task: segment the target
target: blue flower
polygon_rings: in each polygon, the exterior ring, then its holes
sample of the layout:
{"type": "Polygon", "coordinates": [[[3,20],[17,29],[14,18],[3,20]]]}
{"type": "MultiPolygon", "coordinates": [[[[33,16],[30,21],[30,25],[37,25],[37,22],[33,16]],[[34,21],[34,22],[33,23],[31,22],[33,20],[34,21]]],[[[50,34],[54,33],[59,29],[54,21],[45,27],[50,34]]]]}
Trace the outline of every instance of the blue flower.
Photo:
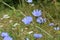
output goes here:
{"type": "Polygon", "coordinates": [[[32,14],[37,17],[42,15],[42,14],[41,10],[35,9],[37,10],[33,10],[32,14]]]}
{"type": "Polygon", "coordinates": [[[31,0],[27,0],[28,3],[32,3],[34,1],[31,0]]]}
{"type": "Polygon", "coordinates": [[[32,21],[33,20],[31,16],[27,16],[23,18],[22,21],[24,24],[30,24],[32,21]]]}
{"type": "Polygon", "coordinates": [[[44,36],[41,34],[34,34],[34,38],[42,38],[44,36]]]}
{"type": "Polygon", "coordinates": [[[4,39],[2,40],[14,40],[12,38],[8,36],[9,37],[4,37],[4,39]]]}
{"type": "Polygon", "coordinates": [[[60,27],[54,27],[54,30],[60,30],[60,27]]]}
{"type": "Polygon", "coordinates": [[[7,32],[2,32],[1,35],[3,38],[3,40],[12,40],[12,39],[7,32]]]}
{"type": "Polygon", "coordinates": [[[54,23],[50,23],[49,26],[54,26],[54,23]]]}
{"type": "Polygon", "coordinates": [[[46,22],[46,18],[38,17],[37,20],[37,22],[41,24],[42,23],[46,22]]]}
{"type": "Polygon", "coordinates": [[[10,35],[6,32],[2,32],[1,35],[2,37],[6,37],[10,35]]]}

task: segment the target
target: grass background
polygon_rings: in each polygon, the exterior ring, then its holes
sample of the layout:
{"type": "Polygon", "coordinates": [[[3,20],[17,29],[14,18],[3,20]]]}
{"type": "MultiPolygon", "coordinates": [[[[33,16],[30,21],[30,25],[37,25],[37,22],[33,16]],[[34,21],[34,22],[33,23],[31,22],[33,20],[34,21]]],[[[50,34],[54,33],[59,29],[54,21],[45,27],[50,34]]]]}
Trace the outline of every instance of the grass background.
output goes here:
{"type": "MultiPolygon", "coordinates": [[[[53,29],[54,28],[47,25],[51,22],[54,22],[56,26],[57,25],[60,26],[60,1],[58,0],[33,0],[34,6],[32,6],[29,4],[24,0],[17,0],[19,1],[16,0],[13,2],[12,0],[8,1],[9,0],[1,0],[0,3],[1,4],[0,7],[0,25],[3,25],[3,27],[0,27],[0,33],[3,32],[8,32],[9,34],[13,39],[14,40],[25,40],[26,36],[27,37],[31,40],[35,40],[35,38],[33,36],[34,33],[40,33],[43,34],[43,37],[39,39],[36,40],[60,40],[60,30],[58,31],[56,31],[53,29]],[[36,16],[35,18],[32,14],[32,11],[35,9],[41,9],[43,14],[43,16],[41,16],[47,19],[47,22],[43,24],[38,24],[36,21],[36,16]],[[28,16],[28,15],[33,17],[33,21],[34,20],[30,25],[25,25],[23,22],[22,24],[22,20],[21,22],[22,18],[26,17],[24,16],[28,16]],[[1,20],[1,18],[2,18],[4,14],[8,14],[10,17],[11,18],[1,20]],[[12,26],[16,23],[18,23],[20,24],[15,27],[12,26]],[[29,34],[27,33],[31,31],[33,31],[33,33],[31,34],[29,34]],[[9,23],[10,20],[13,20],[12,23],[9,23]],[[14,2],[16,3],[14,6],[14,2]],[[29,28],[27,29],[24,28],[29,28]],[[18,2],[19,2],[19,3],[18,4],[18,2]],[[53,38],[52,39],[52,37],[53,37],[53,38]]],[[[1,38],[0,36],[0,40],[3,40],[2,36],[1,38]]]]}

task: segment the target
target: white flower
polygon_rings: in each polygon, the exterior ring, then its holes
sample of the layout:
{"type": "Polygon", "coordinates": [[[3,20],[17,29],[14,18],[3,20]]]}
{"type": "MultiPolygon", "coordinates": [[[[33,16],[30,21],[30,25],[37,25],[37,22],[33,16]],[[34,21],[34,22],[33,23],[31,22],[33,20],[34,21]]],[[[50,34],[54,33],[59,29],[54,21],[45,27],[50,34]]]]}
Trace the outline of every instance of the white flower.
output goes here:
{"type": "Polygon", "coordinates": [[[34,31],[30,31],[29,33],[28,31],[28,34],[32,34],[33,32],[34,31]]]}
{"type": "Polygon", "coordinates": [[[54,30],[60,30],[60,27],[54,27],[54,30]]]}
{"type": "Polygon", "coordinates": [[[16,23],[13,25],[15,27],[20,24],[16,23]]]}
{"type": "Polygon", "coordinates": [[[34,6],[34,4],[29,4],[32,6],[34,6]]]}
{"type": "Polygon", "coordinates": [[[2,18],[10,18],[10,16],[6,14],[2,16],[4,17],[2,18]]]}

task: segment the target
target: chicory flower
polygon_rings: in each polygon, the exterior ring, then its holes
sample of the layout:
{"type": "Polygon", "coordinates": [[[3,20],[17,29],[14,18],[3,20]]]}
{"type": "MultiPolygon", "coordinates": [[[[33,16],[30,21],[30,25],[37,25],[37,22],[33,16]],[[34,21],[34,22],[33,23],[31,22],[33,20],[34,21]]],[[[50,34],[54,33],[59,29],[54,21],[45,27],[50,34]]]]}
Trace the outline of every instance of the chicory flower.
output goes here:
{"type": "Polygon", "coordinates": [[[10,35],[6,32],[2,32],[1,35],[2,37],[6,37],[10,35]]]}
{"type": "Polygon", "coordinates": [[[14,40],[12,38],[8,36],[9,37],[4,37],[4,39],[2,40],[14,40]]]}
{"type": "Polygon", "coordinates": [[[32,14],[37,17],[41,16],[42,15],[42,11],[37,9],[35,10],[33,10],[32,14]]]}
{"type": "Polygon", "coordinates": [[[38,17],[37,20],[37,22],[41,24],[42,23],[46,22],[46,18],[38,17]]]}
{"type": "Polygon", "coordinates": [[[44,36],[41,34],[34,34],[34,38],[42,38],[44,36]]]}
{"type": "Polygon", "coordinates": [[[30,24],[32,22],[33,18],[31,16],[27,16],[23,18],[22,21],[24,24],[30,24]]]}

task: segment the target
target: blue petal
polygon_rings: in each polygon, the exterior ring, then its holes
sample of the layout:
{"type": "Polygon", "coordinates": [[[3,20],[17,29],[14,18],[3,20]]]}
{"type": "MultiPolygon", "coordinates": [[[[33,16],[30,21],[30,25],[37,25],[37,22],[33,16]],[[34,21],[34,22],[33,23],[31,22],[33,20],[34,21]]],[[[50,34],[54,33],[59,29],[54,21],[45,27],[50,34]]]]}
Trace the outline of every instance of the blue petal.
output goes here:
{"type": "Polygon", "coordinates": [[[10,37],[4,37],[4,39],[2,40],[14,40],[10,37]]]}
{"type": "Polygon", "coordinates": [[[43,22],[46,22],[46,18],[45,19],[44,17],[43,22]]]}
{"type": "Polygon", "coordinates": [[[44,36],[41,34],[34,34],[34,37],[37,38],[42,38],[44,36]]]}
{"type": "Polygon", "coordinates": [[[49,26],[54,26],[54,23],[50,23],[49,26]]]}
{"type": "Polygon", "coordinates": [[[10,35],[6,32],[2,32],[1,35],[2,37],[6,37],[10,35]]]}
{"type": "Polygon", "coordinates": [[[38,23],[43,23],[44,21],[42,17],[38,17],[37,20],[38,23]]]}
{"type": "Polygon", "coordinates": [[[30,24],[32,21],[33,20],[31,16],[27,16],[23,18],[22,21],[24,24],[30,24]]]}
{"type": "Polygon", "coordinates": [[[31,0],[27,0],[28,3],[32,3],[34,1],[31,0]]]}
{"type": "Polygon", "coordinates": [[[35,9],[37,10],[33,10],[32,14],[37,17],[42,15],[42,14],[41,10],[35,9]]]}

